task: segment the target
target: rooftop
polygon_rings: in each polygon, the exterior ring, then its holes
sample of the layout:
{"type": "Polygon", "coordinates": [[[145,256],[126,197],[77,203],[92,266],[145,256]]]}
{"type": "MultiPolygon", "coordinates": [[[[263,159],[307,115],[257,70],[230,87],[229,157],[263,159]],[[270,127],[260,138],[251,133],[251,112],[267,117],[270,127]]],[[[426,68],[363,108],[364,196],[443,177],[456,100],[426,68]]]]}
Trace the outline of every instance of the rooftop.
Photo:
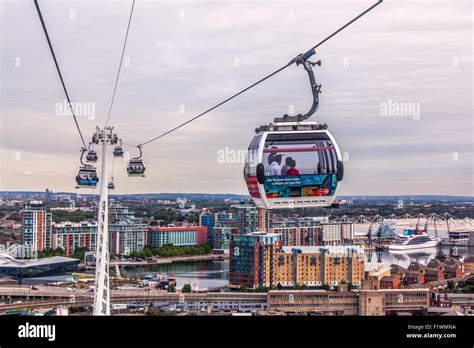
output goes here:
{"type": "Polygon", "coordinates": [[[37,259],[16,259],[9,255],[5,254],[0,254],[0,268],[12,267],[21,268],[31,267],[44,265],[48,265],[57,263],[72,262],[80,262],[80,260],[72,258],[57,256],[45,258],[37,259]]]}
{"type": "Polygon", "coordinates": [[[474,255],[467,255],[464,259],[465,264],[467,262],[472,263],[470,262],[474,262],[474,255]]]}
{"type": "Polygon", "coordinates": [[[399,275],[389,275],[391,276],[386,276],[382,277],[381,281],[392,281],[400,277],[397,276],[399,275]]]}
{"type": "Polygon", "coordinates": [[[265,232],[266,231],[256,231],[248,234],[248,235],[255,236],[259,236],[272,237],[281,236],[281,234],[265,232]]]}
{"type": "Polygon", "coordinates": [[[377,277],[384,273],[388,272],[390,271],[390,267],[387,266],[386,268],[385,266],[381,268],[374,271],[369,271],[369,275],[375,277],[377,277]]]}
{"type": "Polygon", "coordinates": [[[97,222],[91,222],[93,223],[86,221],[77,222],[73,222],[65,221],[67,222],[57,223],[53,222],[52,225],[54,227],[85,227],[83,226],[90,227],[97,226],[97,222]]]}
{"type": "Polygon", "coordinates": [[[366,272],[375,272],[384,268],[385,267],[384,263],[380,262],[370,262],[366,261],[365,263],[364,270],[366,272]]]}
{"type": "Polygon", "coordinates": [[[323,250],[330,254],[349,254],[349,250],[357,254],[363,254],[365,255],[363,250],[361,247],[354,245],[345,245],[341,246],[296,246],[298,247],[292,246],[283,246],[282,249],[284,253],[291,253],[295,250],[299,250],[303,253],[319,253],[323,250]]]}
{"type": "Polygon", "coordinates": [[[408,270],[411,271],[418,269],[423,270],[421,271],[425,271],[429,268],[428,267],[418,262],[414,261],[413,262],[412,261],[408,267],[408,270]]]}
{"type": "Polygon", "coordinates": [[[395,264],[391,264],[390,268],[392,273],[404,273],[404,274],[408,273],[408,270],[405,268],[399,265],[395,264]]]}

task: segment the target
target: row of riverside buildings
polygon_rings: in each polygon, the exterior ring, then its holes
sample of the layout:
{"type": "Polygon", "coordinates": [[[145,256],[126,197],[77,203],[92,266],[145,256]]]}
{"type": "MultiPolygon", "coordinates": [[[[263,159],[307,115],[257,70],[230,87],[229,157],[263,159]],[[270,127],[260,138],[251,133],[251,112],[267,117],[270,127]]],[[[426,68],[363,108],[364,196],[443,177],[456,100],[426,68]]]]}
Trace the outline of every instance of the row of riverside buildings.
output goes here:
{"type": "Polygon", "coordinates": [[[200,224],[208,228],[209,242],[214,249],[229,249],[229,287],[254,289],[260,286],[270,288],[278,286],[287,288],[303,285],[310,287],[337,286],[343,282],[350,283],[355,287],[360,287],[364,276],[364,268],[365,252],[359,247],[354,245],[354,228],[352,223],[331,222],[325,217],[270,219],[269,212],[260,210],[250,203],[236,205],[237,213],[203,213],[200,217],[200,224]],[[268,232],[258,232],[260,230],[268,232]]]}
{"type": "Polygon", "coordinates": [[[353,223],[347,222],[329,222],[327,217],[292,218],[284,219],[271,219],[267,210],[264,216],[260,216],[256,206],[249,203],[243,203],[235,207],[238,213],[228,213],[224,212],[214,213],[203,212],[200,216],[200,226],[207,226],[208,236],[208,242],[213,249],[229,249],[230,242],[233,235],[245,235],[259,230],[259,226],[263,225],[265,231],[270,231],[276,234],[280,234],[282,244],[286,246],[332,246],[351,244],[354,240],[354,230],[353,223]],[[265,221],[258,221],[262,219],[265,221]]]}
{"type": "Polygon", "coordinates": [[[360,287],[364,276],[364,267],[365,253],[360,247],[353,245],[284,245],[281,234],[264,232],[254,232],[244,235],[237,235],[232,238],[230,247],[229,288],[238,288],[242,287],[253,288],[260,286],[271,288],[279,286],[284,287],[293,287],[305,285],[309,287],[337,286],[344,282],[350,283],[355,287],[360,287]]]}
{"type": "MultiPolygon", "coordinates": [[[[245,203],[235,207],[236,212],[203,212],[200,216],[199,226],[147,226],[126,207],[112,201],[109,206],[109,252],[121,255],[143,250],[145,246],[160,247],[166,244],[187,245],[209,244],[213,249],[229,250],[229,288],[255,288],[259,286],[272,288],[278,286],[287,288],[302,285],[313,287],[336,286],[345,281],[355,287],[360,287],[364,276],[364,251],[354,244],[354,231],[352,223],[339,223],[331,222],[326,218],[304,218],[270,219],[268,212],[259,211],[253,204],[245,203]],[[268,232],[257,232],[262,229],[268,232]]],[[[95,222],[65,223],[53,223],[51,213],[47,213],[44,204],[38,200],[24,205],[23,216],[23,243],[35,251],[62,248],[68,257],[80,248],[91,251],[96,249],[97,226],[95,222]]]]}
{"type": "MultiPolygon", "coordinates": [[[[116,254],[129,254],[135,251],[142,251],[147,244],[156,247],[160,247],[166,244],[171,244],[179,246],[204,244],[208,242],[206,226],[157,227],[147,226],[126,207],[118,203],[111,202],[109,206],[109,251],[116,254]]],[[[45,204],[41,201],[32,201],[25,204],[23,208],[23,228],[22,233],[23,255],[15,255],[19,257],[25,257],[33,255],[38,251],[60,248],[64,250],[67,257],[80,248],[90,251],[94,251],[96,247],[97,235],[97,223],[84,221],[78,223],[70,222],[56,223],[52,222],[52,214],[46,212],[45,204]]]]}

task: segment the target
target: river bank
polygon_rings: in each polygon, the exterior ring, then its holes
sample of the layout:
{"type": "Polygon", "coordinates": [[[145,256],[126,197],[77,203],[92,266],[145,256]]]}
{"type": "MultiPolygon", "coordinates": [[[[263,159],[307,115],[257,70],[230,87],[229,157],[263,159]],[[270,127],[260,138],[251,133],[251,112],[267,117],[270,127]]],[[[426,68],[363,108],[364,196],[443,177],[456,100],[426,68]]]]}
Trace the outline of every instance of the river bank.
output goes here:
{"type": "Polygon", "coordinates": [[[111,261],[109,266],[116,266],[114,265],[125,266],[137,266],[156,265],[169,264],[177,262],[182,262],[205,261],[223,261],[228,259],[228,256],[221,254],[205,254],[201,255],[189,255],[185,256],[165,257],[156,257],[152,259],[145,261],[111,261]]]}

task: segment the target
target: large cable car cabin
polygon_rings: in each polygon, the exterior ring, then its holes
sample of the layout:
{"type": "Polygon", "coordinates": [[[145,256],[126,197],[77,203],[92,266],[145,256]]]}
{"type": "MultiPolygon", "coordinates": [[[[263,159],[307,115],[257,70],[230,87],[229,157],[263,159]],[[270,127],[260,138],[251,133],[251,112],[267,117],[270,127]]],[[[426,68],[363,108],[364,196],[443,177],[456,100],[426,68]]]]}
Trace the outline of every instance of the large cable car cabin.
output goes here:
{"type": "Polygon", "coordinates": [[[324,207],[331,206],[335,199],[343,176],[343,168],[340,151],[334,137],[325,127],[314,122],[289,122],[270,125],[255,136],[250,145],[244,172],[245,179],[251,196],[257,206],[268,209],[276,208],[309,207],[324,207]]]}
{"type": "Polygon", "coordinates": [[[315,51],[310,51],[295,58],[297,65],[302,64],[307,72],[310,80],[313,96],[313,105],[306,115],[286,116],[282,118],[276,118],[273,123],[256,128],[256,134],[250,144],[244,170],[244,176],[251,197],[257,206],[265,209],[311,207],[329,207],[334,203],[343,177],[343,164],[340,150],[334,138],[325,125],[314,122],[305,121],[318,109],[319,101],[320,85],[315,82],[312,66],[320,65],[320,61],[313,63],[307,59],[313,55],[315,51]]]}
{"type": "Polygon", "coordinates": [[[97,184],[99,180],[97,173],[97,170],[92,166],[86,165],[80,167],[78,173],[76,177],[77,188],[96,188],[97,184]]]}

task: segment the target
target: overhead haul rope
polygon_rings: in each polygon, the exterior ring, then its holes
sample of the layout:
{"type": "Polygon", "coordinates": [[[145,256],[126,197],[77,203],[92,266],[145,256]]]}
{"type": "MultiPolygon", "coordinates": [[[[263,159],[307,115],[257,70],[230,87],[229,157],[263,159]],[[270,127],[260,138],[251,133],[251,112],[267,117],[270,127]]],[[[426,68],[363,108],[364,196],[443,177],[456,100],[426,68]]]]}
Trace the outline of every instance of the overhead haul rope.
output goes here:
{"type": "Polygon", "coordinates": [[[299,55],[293,59],[287,64],[268,75],[256,82],[219,103],[179,125],[149,140],[134,146],[141,148],[141,147],[157,140],[179,129],[201,117],[238,96],[287,68],[295,63],[300,62],[302,58],[306,59],[310,57],[315,53],[315,49],[320,46],[334,36],[353,23],[379,5],[384,1],[382,0],[377,0],[379,1],[364,11],[347,23],[331,34],[308,50],[306,53],[299,55]]]}
{"type": "Polygon", "coordinates": [[[116,92],[120,75],[123,59],[127,41],[131,23],[134,8],[135,2],[135,0],[133,0],[132,3],[127,29],[124,42],[120,61],[119,65],[116,79],[113,93],[110,105],[108,112],[107,119],[105,125],[107,127],[108,123],[110,116],[115,97],[116,92]]]}
{"type": "Polygon", "coordinates": [[[52,45],[42,14],[37,0],[34,0],[35,4],[43,29],[45,35],[52,55],[54,62],[64,90],[67,100],[79,134],[84,147],[82,147],[86,150],[87,146],[78,123],[67,89],[59,67],[52,45]]]}

